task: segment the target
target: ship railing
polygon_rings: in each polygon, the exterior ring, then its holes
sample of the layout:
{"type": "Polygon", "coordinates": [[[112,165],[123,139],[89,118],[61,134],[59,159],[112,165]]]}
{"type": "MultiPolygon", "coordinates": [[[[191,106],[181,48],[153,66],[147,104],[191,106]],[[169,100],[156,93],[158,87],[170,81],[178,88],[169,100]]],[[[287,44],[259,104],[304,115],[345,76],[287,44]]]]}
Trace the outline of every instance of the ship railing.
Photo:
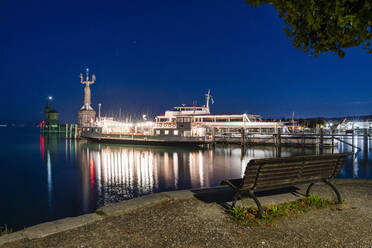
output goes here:
{"type": "Polygon", "coordinates": [[[176,128],[176,123],[171,123],[167,122],[169,123],[155,123],[155,128],[176,128]]]}

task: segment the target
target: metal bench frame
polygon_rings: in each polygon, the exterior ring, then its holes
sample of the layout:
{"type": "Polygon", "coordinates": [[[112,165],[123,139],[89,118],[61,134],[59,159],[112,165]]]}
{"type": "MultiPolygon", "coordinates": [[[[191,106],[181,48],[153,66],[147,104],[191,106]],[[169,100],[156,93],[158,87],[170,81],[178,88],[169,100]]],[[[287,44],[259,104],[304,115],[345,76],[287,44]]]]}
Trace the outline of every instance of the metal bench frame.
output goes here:
{"type": "Polygon", "coordinates": [[[260,202],[255,194],[256,190],[261,191],[277,189],[292,186],[299,184],[310,183],[306,191],[306,196],[310,196],[310,191],[315,183],[322,182],[329,186],[335,192],[339,205],[342,201],[341,195],[337,188],[329,181],[336,176],[338,176],[343,166],[346,157],[354,153],[341,153],[339,154],[333,154],[300,156],[287,158],[276,158],[251,160],[247,165],[244,177],[239,179],[235,179],[225,180],[221,182],[221,185],[229,185],[234,191],[232,206],[233,208],[237,201],[243,198],[243,193],[248,193],[248,196],[254,200],[258,208],[260,218],[263,218],[263,210],[260,202]],[[292,182],[286,183],[275,183],[275,181],[271,187],[266,180],[266,185],[261,185],[261,175],[265,173],[261,173],[262,169],[268,164],[273,168],[280,169],[284,166],[290,167],[287,162],[296,163],[298,174],[293,174],[287,177],[292,180],[292,182]],[[307,176],[302,175],[302,169],[306,166],[307,169],[312,169],[312,171],[317,168],[318,165],[328,160],[333,163],[326,166],[329,170],[329,173],[314,172],[311,176],[307,176]],[[256,166],[257,169],[249,170],[256,166]],[[251,178],[247,184],[247,178],[251,178]],[[306,164],[310,162],[310,167],[306,164]]]}

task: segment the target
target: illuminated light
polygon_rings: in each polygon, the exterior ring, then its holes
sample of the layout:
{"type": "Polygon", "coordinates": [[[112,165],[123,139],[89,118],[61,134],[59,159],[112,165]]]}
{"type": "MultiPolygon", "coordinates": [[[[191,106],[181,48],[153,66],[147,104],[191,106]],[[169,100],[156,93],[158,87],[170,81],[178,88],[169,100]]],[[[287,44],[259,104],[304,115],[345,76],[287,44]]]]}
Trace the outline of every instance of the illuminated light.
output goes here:
{"type": "Polygon", "coordinates": [[[94,185],[94,162],[93,157],[90,157],[89,165],[90,167],[91,185],[92,188],[94,185]]]}
{"type": "Polygon", "coordinates": [[[47,156],[47,174],[48,190],[48,199],[49,207],[51,207],[52,189],[52,179],[51,162],[50,153],[48,149],[47,156]]]}
{"type": "Polygon", "coordinates": [[[52,96],[49,96],[48,99],[51,100],[53,99],[52,96]]]}
{"type": "Polygon", "coordinates": [[[45,143],[44,138],[41,134],[40,137],[40,146],[41,154],[43,162],[44,162],[45,158],[45,154],[44,153],[45,149],[44,145],[45,143]]]}

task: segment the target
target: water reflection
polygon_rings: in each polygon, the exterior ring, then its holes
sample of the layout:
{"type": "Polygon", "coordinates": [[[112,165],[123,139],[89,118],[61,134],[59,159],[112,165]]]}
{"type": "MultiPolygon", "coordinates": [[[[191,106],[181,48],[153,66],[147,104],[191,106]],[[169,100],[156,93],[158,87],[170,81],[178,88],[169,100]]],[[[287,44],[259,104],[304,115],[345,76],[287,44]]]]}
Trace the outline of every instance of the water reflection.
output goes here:
{"type": "MultiPolygon", "coordinates": [[[[278,149],[274,147],[250,147],[244,150],[237,146],[217,146],[213,149],[200,149],[165,147],[135,147],[120,145],[97,144],[71,140],[61,139],[51,136],[40,137],[40,150],[46,173],[46,186],[48,194],[48,204],[50,209],[54,209],[56,204],[55,196],[61,194],[61,190],[74,191],[74,195],[64,195],[64,200],[79,201],[80,211],[84,213],[90,212],[103,205],[110,203],[156,192],[185,189],[217,186],[223,180],[227,178],[239,178],[243,176],[247,164],[251,159],[275,157],[286,157],[305,154],[318,154],[319,150],[312,148],[304,148],[282,147],[278,149]],[[65,171],[74,167],[79,172],[69,173],[65,171]],[[57,160],[60,167],[54,168],[57,160]]],[[[354,158],[349,157],[341,173],[341,177],[371,177],[369,157],[371,141],[365,142],[363,138],[353,137],[346,141],[363,148],[361,153],[350,146],[340,142],[338,149],[323,149],[324,153],[336,153],[340,151],[356,151],[354,158]]]]}
{"type": "Polygon", "coordinates": [[[356,147],[352,147],[346,144],[342,143],[339,146],[341,151],[348,152],[353,152],[354,156],[347,158],[345,165],[341,173],[340,177],[349,178],[367,178],[372,179],[372,173],[371,169],[372,163],[371,158],[371,142],[372,142],[371,138],[366,139],[362,136],[356,136],[346,137],[343,140],[351,144],[356,147]]]}
{"type": "MultiPolygon", "coordinates": [[[[82,172],[83,196],[84,201],[95,201],[97,207],[108,203],[131,198],[156,192],[182,189],[208,187],[219,185],[221,181],[227,178],[238,178],[243,175],[246,165],[251,159],[273,157],[277,152],[275,148],[269,147],[251,148],[244,150],[237,146],[217,147],[213,150],[181,149],[166,147],[138,147],[85,143],[78,143],[77,163],[82,172]],[[97,196],[96,200],[92,199],[97,196]]],[[[301,154],[313,154],[315,150],[307,149],[282,148],[281,156],[291,156],[301,154]]]]}

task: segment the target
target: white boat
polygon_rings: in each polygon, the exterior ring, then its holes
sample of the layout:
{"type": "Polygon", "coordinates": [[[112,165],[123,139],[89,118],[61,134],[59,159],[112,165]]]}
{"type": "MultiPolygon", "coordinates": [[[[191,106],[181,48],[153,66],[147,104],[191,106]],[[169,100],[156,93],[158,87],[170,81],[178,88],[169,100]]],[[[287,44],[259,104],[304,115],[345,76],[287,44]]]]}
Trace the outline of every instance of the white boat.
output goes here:
{"type": "Polygon", "coordinates": [[[241,130],[251,133],[257,132],[258,133],[273,133],[278,128],[282,128],[284,132],[287,129],[282,122],[269,122],[263,121],[260,115],[250,114],[237,114],[233,115],[229,114],[223,115],[214,115],[210,113],[210,101],[214,102],[209,90],[206,96],[206,104],[203,106],[187,106],[175,107],[171,110],[166,111],[163,115],[156,116],[155,120],[154,131],[155,135],[166,136],[182,136],[186,137],[193,136],[205,136],[214,132],[235,134],[241,132],[241,130]]]}

